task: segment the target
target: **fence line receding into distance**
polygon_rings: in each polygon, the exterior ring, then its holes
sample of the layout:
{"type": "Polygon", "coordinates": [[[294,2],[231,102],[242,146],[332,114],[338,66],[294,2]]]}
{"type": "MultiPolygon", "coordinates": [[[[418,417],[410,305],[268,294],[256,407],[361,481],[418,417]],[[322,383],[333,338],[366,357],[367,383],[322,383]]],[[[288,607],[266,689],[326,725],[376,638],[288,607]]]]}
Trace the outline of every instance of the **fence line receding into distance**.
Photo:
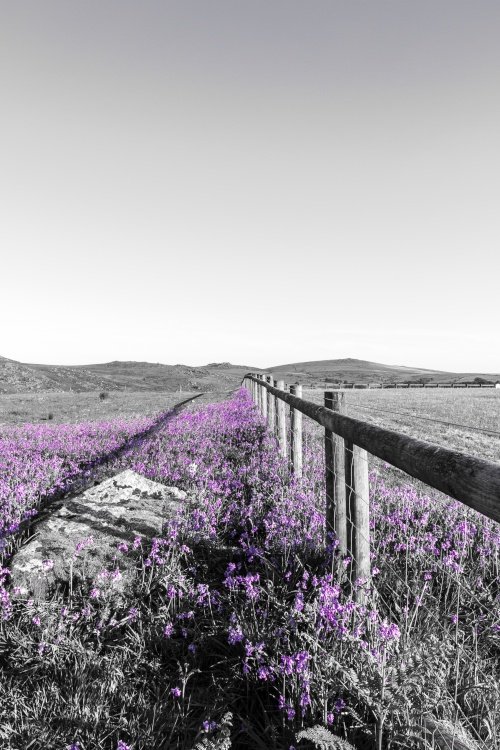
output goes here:
{"type": "Polygon", "coordinates": [[[370,453],[493,520],[500,523],[500,465],[456,451],[442,447],[344,415],[344,394],[340,391],[325,391],[324,406],[302,399],[302,385],[290,386],[287,392],[284,380],[274,381],[270,375],[248,374],[242,380],[260,411],[267,420],[269,430],[276,436],[281,456],[290,458],[291,470],[300,477],[302,473],[302,414],[324,427],[325,473],[325,533],[335,531],[341,551],[353,559],[351,582],[361,579],[366,581],[366,586],[357,586],[356,591],[357,601],[364,601],[370,582],[370,504],[368,474],[370,453]],[[290,446],[287,441],[285,403],[290,407],[290,446]]]}
{"type": "Polygon", "coordinates": [[[384,389],[417,388],[500,388],[500,381],[496,383],[491,382],[479,383],[466,381],[456,382],[430,382],[426,383],[412,382],[378,382],[368,383],[344,382],[328,384],[324,382],[316,387],[322,387],[323,385],[327,388],[336,389],[384,389]]]}

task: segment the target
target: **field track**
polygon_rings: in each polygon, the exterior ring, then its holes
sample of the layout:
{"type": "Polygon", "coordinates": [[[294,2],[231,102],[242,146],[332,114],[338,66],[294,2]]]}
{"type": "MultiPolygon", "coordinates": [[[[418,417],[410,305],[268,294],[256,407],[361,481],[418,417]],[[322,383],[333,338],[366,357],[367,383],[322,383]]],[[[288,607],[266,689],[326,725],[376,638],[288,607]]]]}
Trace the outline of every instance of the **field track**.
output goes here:
{"type": "MultiPolygon", "coordinates": [[[[50,515],[52,503],[64,496],[78,494],[85,491],[89,487],[102,481],[112,474],[115,469],[110,469],[114,462],[132,448],[141,445],[143,441],[149,439],[193,402],[206,394],[200,393],[183,400],[175,404],[166,412],[150,427],[134,435],[123,443],[119,448],[100,455],[97,459],[92,460],[80,466],[79,471],[67,477],[71,484],[70,490],[66,488],[58,493],[52,493],[49,498],[41,497],[39,503],[39,513],[33,518],[29,518],[20,524],[17,544],[36,528],[36,524],[50,515]]],[[[0,545],[0,559],[4,550],[0,545]]]]}

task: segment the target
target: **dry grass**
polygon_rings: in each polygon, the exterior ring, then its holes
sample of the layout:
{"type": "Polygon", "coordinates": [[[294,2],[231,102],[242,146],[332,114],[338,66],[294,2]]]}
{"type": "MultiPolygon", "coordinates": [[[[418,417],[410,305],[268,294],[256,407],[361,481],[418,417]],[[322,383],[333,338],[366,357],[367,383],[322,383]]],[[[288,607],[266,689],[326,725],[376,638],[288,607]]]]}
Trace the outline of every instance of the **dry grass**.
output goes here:
{"type": "Polygon", "coordinates": [[[168,409],[177,403],[194,395],[194,392],[126,392],[110,391],[105,399],[99,399],[100,391],[83,393],[51,392],[0,395],[0,423],[18,424],[23,423],[36,423],[48,420],[50,413],[54,423],[67,423],[147,416],[168,409]]]}
{"type": "MultiPolygon", "coordinates": [[[[371,390],[345,391],[346,414],[350,416],[430,442],[496,462],[500,462],[500,435],[483,434],[475,429],[500,432],[500,391],[495,389],[479,390],[459,389],[371,390]],[[455,423],[447,425],[432,420],[455,423]]],[[[323,389],[304,389],[304,398],[319,403],[323,403],[323,389]]]]}

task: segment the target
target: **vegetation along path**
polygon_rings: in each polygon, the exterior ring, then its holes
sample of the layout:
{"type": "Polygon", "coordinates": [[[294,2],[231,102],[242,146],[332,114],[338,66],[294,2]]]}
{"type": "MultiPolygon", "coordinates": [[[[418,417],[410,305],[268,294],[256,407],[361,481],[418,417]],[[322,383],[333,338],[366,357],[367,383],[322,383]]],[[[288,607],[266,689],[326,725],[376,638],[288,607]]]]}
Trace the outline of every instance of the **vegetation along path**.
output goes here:
{"type": "MultiPolygon", "coordinates": [[[[71,592],[54,587],[44,602],[15,599],[8,568],[0,570],[0,746],[9,750],[39,749],[108,750],[239,748],[288,750],[294,747],[416,748],[442,747],[447,732],[453,731],[456,747],[500,749],[500,623],[498,577],[500,534],[498,525],[444,497],[425,493],[402,478],[398,484],[380,464],[371,473],[373,590],[367,603],[356,603],[347,585],[350,560],[341,554],[334,536],[324,543],[323,446],[312,434],[305,442],[302,477],[294,477],[246,391],[242,390],[213,404],[201,399],[124,446],[122,425],[95,431],[60,425],[52,434],[33,426],[13,432],[3,428],[0,456],[3,468],[0,504],[4,532],[15,538],[39,496],[61,491],[74,467],[108,453],[107,469],[115,474],[127,470],[187,493],[177,513],[151,543],[139,536],[117,544],[115,561],[89,578],[84,573],[94,542],[82,539],[68,563],[80,573],[71,592]],[[126,601],[117,602],[113,592],[126,566],[129,590],[126,601]]],[[[149,428],[145,425],[127,428],[129,438],[149,428]]]]}
{"type": "Polygon", "coordinates": [[[79,492],[113,474],[115,463],[126,451],[130,452],[152,436],[194,400],[201,398],[205,394],[197,394],[176,403],[166,411],[151,416],[129,420],[118,420],[47,426],[42,425],[4,426],[0,433],[1,448],[0,457],[0,558],[7,558],[18,548],[20,541],[28,536],[37,522],[51,513],[51,504],[54,500],[79,492]]]}

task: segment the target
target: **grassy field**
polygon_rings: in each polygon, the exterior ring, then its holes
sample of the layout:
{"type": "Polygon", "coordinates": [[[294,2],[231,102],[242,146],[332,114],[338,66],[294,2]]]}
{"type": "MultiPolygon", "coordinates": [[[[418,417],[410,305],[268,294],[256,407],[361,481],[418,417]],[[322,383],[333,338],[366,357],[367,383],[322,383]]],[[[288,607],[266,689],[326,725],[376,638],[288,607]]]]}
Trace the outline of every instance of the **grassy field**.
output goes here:
{"type": "MultiPolygon", "coordinates": [[[[495,461],[500,461],[500,435],[488,434],[488,430],[500,433],[500,390],[371,390],[345,391],[346,413],[350,416],[414,436],[421,439],[495,461]]],[[[196,393],[183,391],[167,392],[140,391],[136,392],[110,391],[104,400],[99,397],[100,391],[77,393],[48,391],[43,393],[0,394],[0,423],[9,424],[37,423],[47,421],[66,423],[146,416],[165,410],[196,393]]],[[[319,403],[323,402],[323,389],[304,389],[303,398],[319,403]]],[[[211,397],[207,394],[204,400],[217,400],[215,392],[211,397]]]]}
{"type": "MultiPolygon", "coordinates": [[[[345,391],[345,406],[347,415],[437,444],[496,462],[500,462],[500,390],[480,390],[445,389],[386,390],[367,390],[345,391]]],[[[323,403],[323,389],[304,389],[303,398],[318,403],[323,403]]]]}
{"type": "Polygon", "coordinates": [[[147,416],[166,410],[175,404],[194,395],[194,392],[121,392],[117,391],[109,392],[104,399],[99,398],[100,391],[80,393],[46,391],[41,393],[7,394],[0,395],[0,423],[11,424],[36,423],[46,421],[57,423],[67,423],[147,416]]]}
{"type": "MultiPolygon", "coordinates": [[[[352,599],[350,559],[340,554],[335,541],[324,547],[324,471],[321,442],[305,447],[303,478],[295,480],[247,394],[241,392],[224,402],[204,404],[199,401],[115,458],[113,474],[129,468],[159,482],[186,490],[188,500],[155,541],[138,537],[118,546],[116,558],[93,579],[84,576],[86,554],[92,554],[92,537],[80,540],[70,562],[73,587],[55,586],[47,601],[19,598],[9,579],[8,559],[0,567],[0,748],[7,750],[266,750],[310,750],[317,746],[355,750],[500,750],[500,623],[498,607],[499,527],[454,501],[394,482],[384,466],[371,472],[372,542],[372,585],[366,606],[352,599]],[[135,573],[123,600],[113,584],[120,579],[121,555],[130,555],[135,573]],[[433,741],[437,731],[446,733],[443,742],[433,741]]],[[[26,451],[26,436],[5,441],[4,452],[9,483],[3,516],[12,535],[12,497],[27,514],[37,505],[39,480],[55,481],[54,470],[66,472],[67,462],[100,450],[101,443],[114,437],[84,429],[82,442],[76,425],[54,429],[45,425],[25,428],[33,437],[30,451],[26,451]]]]}

